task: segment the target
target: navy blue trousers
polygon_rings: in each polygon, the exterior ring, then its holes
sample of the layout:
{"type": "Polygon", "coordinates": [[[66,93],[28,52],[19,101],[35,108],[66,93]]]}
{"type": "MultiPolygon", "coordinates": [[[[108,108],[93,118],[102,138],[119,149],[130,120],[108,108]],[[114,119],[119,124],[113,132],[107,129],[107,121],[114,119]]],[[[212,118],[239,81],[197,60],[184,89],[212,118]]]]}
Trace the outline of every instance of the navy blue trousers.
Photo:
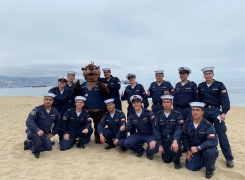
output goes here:
{"type": "Polygon", "coordinates": [[[224,121],[221,121],[221,124],[217,118],[217,116],[221,114],[219,108],[204,108],[204,115],[203,117],[208,120],[208,121],[214,125],[216,132],[218,136],[219,141],[221,149],[223,154],[227,160],[233,160],[233,156],[231,150],[228,138],[226,134],[227,129],[224,121]]]}
{"type": "Polygon", "coordinates": [[[60,145],[60,150],[63,151],[67,150],[72,148],[74,140],[77,138],[81,138],[81,143],[87,144],[90,140],[90,138],[93,132],[93,128],[90,128],[87,134],[82,133],[83,130],[86,129],[86,126],[84,126],[82,127],[76,131],[71,132],[67,133],[69,134],[69,140],[64,140],[64,138],[61,140],[60,145]]]}
{"type": "Polygon", "coordinates": [[[191,107],[183,108],[178,107],[176,110],[180,112],[183,118],[183,120],[185,120],[190,119],[188,120],[192,119],[192,108],[191,107]]]}
{"type": "Polygon", "coordinates": [[[52,149],[52,143],[49,138],[45,135],[41,136],[38,136],[38,134],[30,132],[27,132],[27,139],[29,140],[28,147],[33,153],[36,152],[47,151],[51,151],[52,149]]]}
{"type": "Polygon", "coordinates": [[[157,145],[152,149],[149,148],[149,145],[151,141],[155,140],[153,135],[149,136],[146,136],[140,135],[137,133],[134,134],[128,137],[124,140],[124,145],[126,148],[138,153],[142,152],[145,149],[140,145],[138,145],[146,142],[148,146],[146,150],[146,153],[149,154],[153,155],[154,154],[158,152],[158,147],[157,145]]]}
{"type": "MultiPolygon", "coordinates": [[[[103,131],[103,136],[105,137],[107,145],[108,144],[113,144],[113,139],[114,139],[116,138],[116,134],[110,129],[109,128],[105,128],[103,131]]],[[[126,148],[124,146],[124,140],[126,139],[126,135],[124,136],[119,137],[118,144],[116,144],[122,148],[122,149],[126,148]]]]}
{"type": "Polygon", "coordinates": [[[163,110],[164,109],[161,103],[159,104],[153,104],[152,107],[152,111],[154,114],[158,112],[159,111],[163,110]]]}
{"type": "Polygon", "coordinates": [[[182,155],[181,150],[182,146],[181,143],[178,143],[178,148],[179,148],[177,152],[178,153],[174,153],[171,149],[171,146],[173,142],[173,141],[174,140],[163,143],[164,153],[164,155],[162,152],[162,159],[165,163],[169,163],[173,162],[177,164],[180,163],[180,158],[182,155]]]}
{"type": "Polygon", "coordinates": [[[207,171],[211,172],[215,170],[215,166],[214,165],[216,160],[218,156],[218,150],[215,148],[209,148],[205,150],[201,150],[193,154],[193,156],[191,160],[189,162],[186,158],[186,168],[192,171],[197,171],[201,169],[202,167],[206,167],[206,171],[207,171]]]}

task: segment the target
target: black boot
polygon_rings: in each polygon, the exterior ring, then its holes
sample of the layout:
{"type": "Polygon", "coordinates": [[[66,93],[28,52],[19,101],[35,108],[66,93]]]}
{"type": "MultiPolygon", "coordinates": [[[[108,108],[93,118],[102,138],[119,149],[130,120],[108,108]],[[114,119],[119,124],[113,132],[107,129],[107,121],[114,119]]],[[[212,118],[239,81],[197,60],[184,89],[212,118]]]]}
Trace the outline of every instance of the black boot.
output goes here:
{"type": "Polygon", "coordinates": [[[24,150],[28,150],[29,149],[28,145],[29,141],[27,140],[25,140],[24,143],[24,150]]]}
{"type": "Polygon", "coordinates": [[[35,158],[39,158],[40,154],[40,152],[35,152],[33,153],[35,157],[35,158]]]}
{"type": "Polygon", "coordinates": [[[181,163],[174,163],[175,170],[176,169],[181,169],[183,167],[179,164],[181,163]]]}
{"type": "Polygon", "coordinates": [[[210,179],[214,174],[214,171],[206,171],[206,176],[205,174],[206,179],[210,179]]]}
{"type": "Polygon", "coordinates": [[[114,148],[117,147],[113,144],[109,144],[104,148],[107,150],[112,149],[110,148],[114,148]]]}
{"type": "Polygon", "coordinates": [[[230,168],[233,168],[234,166],[233,160],[226,160],[226,166],[230,168]]]}
{"type": "Polygon", "coordinates": [[[153,155],[149,154],[146,154],[147,158],[150,160],[154,159],[153,158],[153,155]]]}
{"type": "Polygon", "coordinates": [[[81,148],[85,149],[85,147],[84,143],[80,142],[77,144],[78,149],[79,148],[81,148]]]}
{"type": "Polygon", "coordinates": [[[137,157],[141,157],[145,152],[145,148],[142,152],[137,152],[136,155],[137,157]]]}

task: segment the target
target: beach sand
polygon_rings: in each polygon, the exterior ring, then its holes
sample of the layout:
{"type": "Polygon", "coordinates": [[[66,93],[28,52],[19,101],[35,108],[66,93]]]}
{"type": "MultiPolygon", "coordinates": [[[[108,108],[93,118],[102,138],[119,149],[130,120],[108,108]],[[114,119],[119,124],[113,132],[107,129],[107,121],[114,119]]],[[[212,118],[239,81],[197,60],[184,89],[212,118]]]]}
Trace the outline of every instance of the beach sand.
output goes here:
{"type": "MultiPolygon", "coordinates": [[[[104,150],[105,144],[95,144],[93,140],[94,136],[92,134],[92,139],[85,149],[79,149],[74,146],[71,150],[60,152],[58,142],[58,135],[53,138],[56,143],[53,147],[53,150],[48,152],[42,152],[39,159],[35,159],[30,150],[23,151],[23,141],[26,139],[25,126],[26,119],[30,111],[36,106],[42,104],[42,98],[34,97],[0,97],[0,120],[1,133],[0,150],[0,179],[32,180],[57,179],[65,180],[90,179],[102,180],[135,179],[153,180],[164,179],[172,179],[176,180],[191,179],[205,179],[205,167],[197,172],[193,172],[186,169],[184,165],[185,159],[185,153],[181,158],[182,169],[178,170],[174,169],[173,163],[168,164],[164,164],[159,153],[155,155],[152,161],[148,160],[145,155],[139,158],[131,151],[122,152],[117,148],[109,150],[104,150]]],[[[225,164],[225,159],[221,151],[216,162],[216,171],[212,180],[245,179],[245,139],[244,141],[245,133],[244,119],[245,115],[245,107],[232,107],[227,116],[226,124],[228,128],[227,132],[234,156],[235,167],[231,169],[227,168],[225,164]]],[[[126,111],[126,103],[123,102],[124,113],[126,111]]]]}

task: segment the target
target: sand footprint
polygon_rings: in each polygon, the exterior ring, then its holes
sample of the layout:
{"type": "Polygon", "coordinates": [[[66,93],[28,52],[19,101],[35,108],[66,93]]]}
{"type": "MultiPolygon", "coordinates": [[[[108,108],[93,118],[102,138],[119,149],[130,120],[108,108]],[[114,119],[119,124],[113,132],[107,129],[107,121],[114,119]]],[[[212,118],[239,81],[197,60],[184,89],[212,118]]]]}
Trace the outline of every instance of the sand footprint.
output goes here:
{"type": "Polygon", "coordinates": [[[224,170],[219,170],[219,174],[223,176],[228,179],[240,180],[245,179],[245,176],[237,172],[235,172],[224,170]]]}

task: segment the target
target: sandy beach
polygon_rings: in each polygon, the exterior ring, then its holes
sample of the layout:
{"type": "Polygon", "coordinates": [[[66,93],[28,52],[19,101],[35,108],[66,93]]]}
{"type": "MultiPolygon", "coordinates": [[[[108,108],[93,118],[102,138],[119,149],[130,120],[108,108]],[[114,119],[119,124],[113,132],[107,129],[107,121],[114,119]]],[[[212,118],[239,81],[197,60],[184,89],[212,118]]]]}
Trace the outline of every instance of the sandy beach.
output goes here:
{"type": "MultiPolygon", "coordinates": [[[[106,180],[143,179],[147,180],[170,179],[178,180],[189,179],[205,179],[205,167],[197,172],[193,172],[186,169],[184,164],[185,160],[185,154],[182,155],[181,162],[183,168],[179,170],[175,170],[173,164],[167,164],[163,163],[160,153],[156,154],[151,162],[144,155],[138,159],[132,151],[122,152],[117,148],[109,150],[104,150],[105,144],[95,144],[93,140],[94,136],[92,134],[92,139],[85,149],[79,149],[75,146],[70,150],[62,152],[59,150],[58,139],[58,135],[52,139],[57,143],[53,146],[53,150],[48,152],[42,152],[39,159],[35,159],[30,150],[23,151],[23,141],[26,139],[25,126],[26,119],[30,111],[36,106],[42,104],[42,98],[34,97],[0,97],[0,119],[1,135],[0,148],[0,179],[33,180],[55,179],[68,180],[87,179],[106,180]]],[[[235,179],[240,180],[245,179],[245,151],[244,147],[245,141],[244,119],[245,115],[245,107],[231,107],[226,120],[228,130],[227,132],[233,152],[235,167],[231,169],[227,168],[225,164],[225,159],[221,151],[216,162],[216,170],[212,180],[224,180],[235,179]]],[[[124,113],[126,111],[126,103],[123,102],[124,113]]]]}

